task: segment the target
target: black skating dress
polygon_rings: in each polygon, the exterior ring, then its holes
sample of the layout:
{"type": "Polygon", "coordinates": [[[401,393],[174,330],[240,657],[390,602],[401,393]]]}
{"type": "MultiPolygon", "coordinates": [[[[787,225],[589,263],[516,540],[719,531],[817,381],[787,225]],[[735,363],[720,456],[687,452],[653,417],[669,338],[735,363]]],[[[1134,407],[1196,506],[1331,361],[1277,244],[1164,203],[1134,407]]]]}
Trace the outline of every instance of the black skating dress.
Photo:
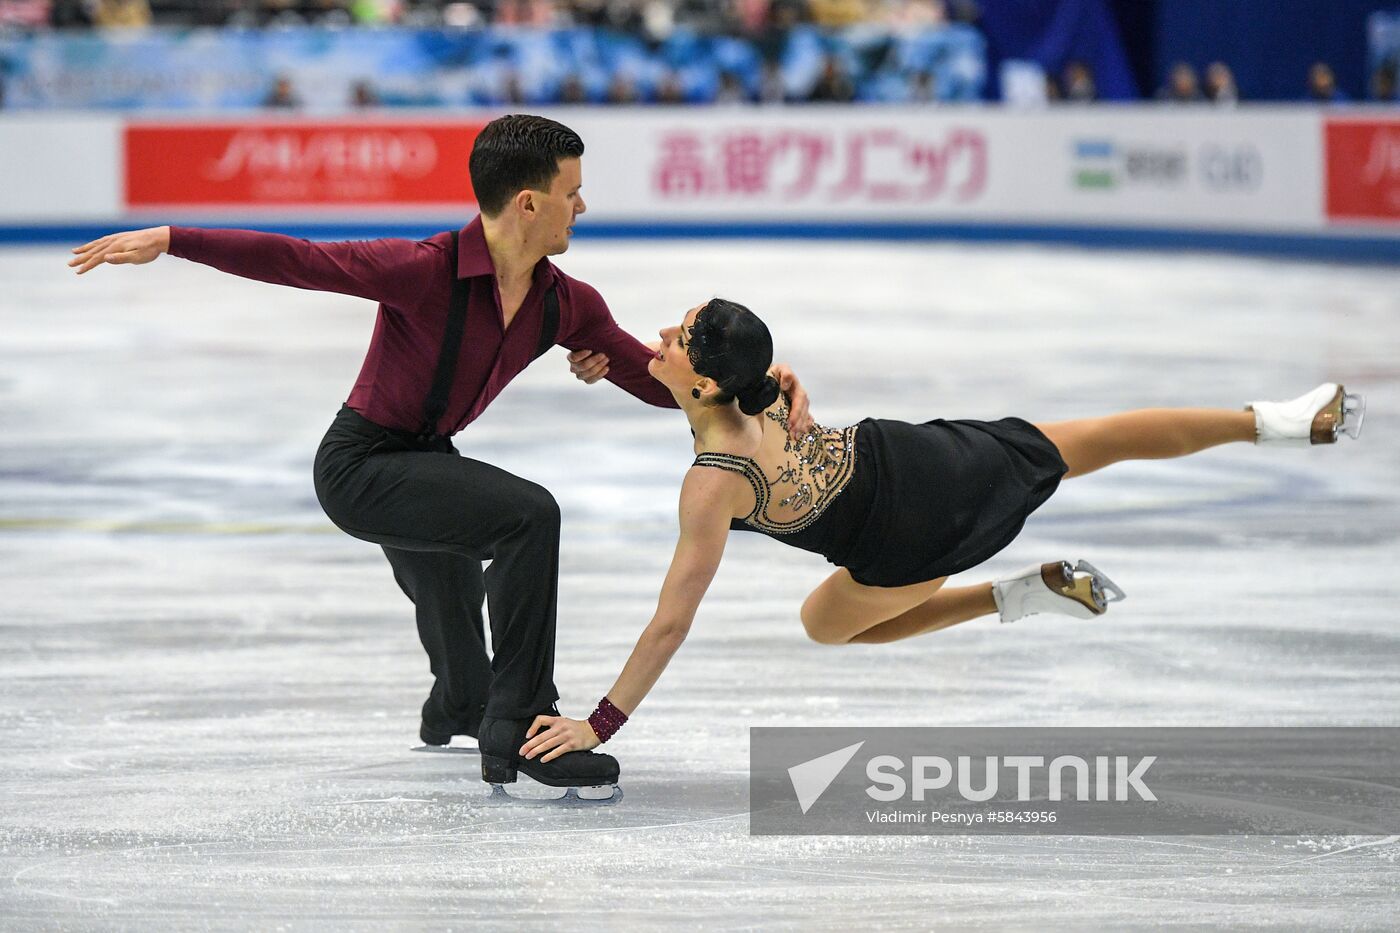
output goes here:
{"type": "MultiPolygon", "coordinates": [[[[1040,430],[1018,417],[989,422],[939,419],[920,424],[870,418],[846,429],[815,428],[799,442],[786,441],[790,459],[776,476],[767,476],[753,459],[730,454],[701,453],[694,463],[745,475],[754,491],[757,505],[749,517],[732,520],[731,529],[760,532],[787,544],[824,555],[831,563],[847,568],[857,583],[894,588],[966,571],[996,554],[1016,538],[1028,516],[1051,496],[1068,468],[1055,446],[1040,430]]],[[[786,431],[788,408],[783,398],[765,416],[786,431]]]]}

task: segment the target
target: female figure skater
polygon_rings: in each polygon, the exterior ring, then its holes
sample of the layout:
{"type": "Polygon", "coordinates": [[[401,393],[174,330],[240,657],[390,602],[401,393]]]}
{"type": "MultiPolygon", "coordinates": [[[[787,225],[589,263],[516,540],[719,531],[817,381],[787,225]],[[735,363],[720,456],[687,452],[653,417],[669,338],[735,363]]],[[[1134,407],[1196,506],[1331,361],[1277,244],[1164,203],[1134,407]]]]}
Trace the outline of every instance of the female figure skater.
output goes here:
{"type": "Polygon", "coordinates": [[[1176,458],[1229,442],[1297,445],[1335,442],[1338,433],[1359,434],[1365,401],[1331,383],[1290,402],[1256,402],[1244,409],[1147,409],[1104,417],[1034,425],[1014,417],[992,422],[936,420],[922,425],[871,419],[841,430],[816,427],[796,443],[787,432],[787,406],[769,372],[772,340],[763,322],[740,304],[718,298],[688,311],[680,326],[666,328],[648,371],[676,397],[694,432],[697,458],[683,481],[680,500],[680,537],[653,616],[616,682],[587,721],[542,715],[533,722],[520,755],[547,761],[570,750],[590,749],[610,738],[648,693],[682,642],[719,563],[730,528],[758,531],[794,546],[822,554],[839,567],[803,604],[800,619],[812,640],[828,644],[891,642],[996,613],[1007,623],[1038,612],[1088,618],[1100,615],[1124,593],[1088,563],[1048,562],[982,584],[945,588],[946,577],[979,565],[1013,541],[1029,514],[1047,500],[1064,477],[1079,477],[1121,460],[1176,458]]]}

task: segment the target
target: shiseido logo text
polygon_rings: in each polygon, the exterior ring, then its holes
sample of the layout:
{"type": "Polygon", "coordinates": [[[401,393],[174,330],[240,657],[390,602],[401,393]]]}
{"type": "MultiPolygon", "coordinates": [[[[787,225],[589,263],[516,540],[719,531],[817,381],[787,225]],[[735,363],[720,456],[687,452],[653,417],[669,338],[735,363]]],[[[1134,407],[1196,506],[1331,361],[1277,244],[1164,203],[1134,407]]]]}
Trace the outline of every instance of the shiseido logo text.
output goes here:
{"type": "Polygon", "coordinates": [[[221,156],[207,165],[205,176],[211,180],[227,181],[240,175],[298,177],[324,176],[333,178],[347,176],[421,178],[433,171],[438,161],[438,148],[432,137],[423,132],[365,131],[327,131],[308,134],[289,131],[248,130],[234,134],[221,156]]]}
{"type": "Polygon", "coordinates": [[[1366,183],[1374,185],[1389,178],[1400,178],[1400,132],[1385,131],[1375,134],[1363,171],[1363,177],[1366,183]]]}

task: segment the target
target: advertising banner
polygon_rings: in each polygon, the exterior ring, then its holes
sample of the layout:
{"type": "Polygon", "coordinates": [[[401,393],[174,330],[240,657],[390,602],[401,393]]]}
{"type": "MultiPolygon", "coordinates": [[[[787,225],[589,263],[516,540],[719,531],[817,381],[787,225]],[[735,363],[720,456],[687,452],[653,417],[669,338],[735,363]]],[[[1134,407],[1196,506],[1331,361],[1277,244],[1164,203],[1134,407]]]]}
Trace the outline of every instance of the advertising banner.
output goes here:
{"type": "Polygon", "coordinates": [[[575,118],[586,143],[585,182],[595,220],[631,221],[648,216],[663,221],[706,222],[717,220],[740,223],[925,221],[945,217],[969,218],[996,211],[995,178],[1009,168],[996,162],[1006,151],[999,127],[974,113],[960,119],[886,108],[716,109],[703,112],[649,112],[624,121],[604,116],[575,118]]]}
{"type": "Polygon", "coordinates": [[[48,223],[117,218],[125,211],[117,170],[124,121],[117,117],[10,114],[0,117],[0,223],[48,223]]]}
{"type": "Polygon", "coordinates": [[[1118,112],[1036,113],[869,108],[858,110],[711,111],[682,117],[659,113],[637,114],[626,121],[591,118],[577,120],[590,148],[584,167],[598,219],[647,215],[696,221],[710,219],[756,222],[798,219],[843,222],[929,222],[1114,223],[1140,225],[1299,230],[1321,226],[1321,150],[1315,113],[1118,112]]]}
{"type": "Polygon", "coordinates": [[[813,209],[836,215],[849,210],[932,212],[942,206],[975,205],[986,199],[989,177],[989,139],[986,131],[970,125],[905,124],[889,121],[846,126],[814,123],[798,126],[733,125],[706,129],[680,124],[647,134],[640,151],[644,161],[636,180],[644,186],[632,194],[672,208],[735,206],[782,213],[793,208],[813,209]]]}
{"type": "Polygon", "coordinates": [[[125,189],[127,206],[139,209],[159,207],[223,208],[352,207],[471,207],[474,203],[467,165],[479,123],[296,123],[280,121],[263,123],[193,124],[132,124],[125,131],[125,189]]]}
{"type": "Polygon", "coordinates": [[[1400,221],[1400,119],[1329,119],[1326,123],[1326,202],[1328,218],[1335,221],[1378,221],[1394,223],[1400,221]]]}
{"type": "Polygon", "coordinates": [[[1322,220],[1318,183],[1322,163],[1316,114],[1304,111],[1222,113],[1189,108],[1185,111],[1099,113],[1088,119],[1045,121],[1034,127],[1018,184],[1022,198],[1032,198],[1041,211],[1080,221],[1218,228],[1299,230],[1319,227],[1322,220]],[[1034,160],[1049,170],[1042,175],[1044,192],[1037,196],[1034,160]]]}
{"type": "MultiPolygon", "coordinates": [[[[1173,108],[1158,106],[1028,111],[986,108],[810,106],[806,107],[564,108],[544,112],[577,130],[585,141],[584,194],[590,207],[579,231],[607,234],[937,235],[1200,245],[1279,241],[1288,250],[1306,237],[1360,258],[1393,254],[1400,230],[1400,121],[1377,109],[1333,111],[1307,107],[1173,108]]],[[[164,219],[201,224],[328,224],[425,228],[468,217],[476,210],[467,165],[476,135],[495,111],[384,111],[316,120],[292,111],[233,120],[0,114],[0,219],[25,229],[44,222],[149,223],[164,219]]]]}

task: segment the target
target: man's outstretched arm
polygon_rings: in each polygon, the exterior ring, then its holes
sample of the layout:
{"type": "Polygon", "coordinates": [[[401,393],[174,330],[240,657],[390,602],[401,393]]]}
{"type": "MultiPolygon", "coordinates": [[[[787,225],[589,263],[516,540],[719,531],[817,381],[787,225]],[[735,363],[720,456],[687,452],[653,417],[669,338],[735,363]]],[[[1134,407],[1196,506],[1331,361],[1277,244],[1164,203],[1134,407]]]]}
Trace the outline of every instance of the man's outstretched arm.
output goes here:
{"type": "Polygon", "coordinates": [[[679,407],[669,390],[650,375],[647,365],[654,352],[621,328],[616,322],[600,294],[587,284],[575,280],[570,282],[570,295],[575,312],[575,325],[569,334],[561,334],[560,344],[571,350],[570,361],[579,352],[595,351],[606,358],[604,365],[588,380],[590,384],[604,378],[641,400],[658,407],[675,408],[679,407]]]}
{"type": "Polygon", "coordinates": [[[255,231],[162,226],[107,235],[75,249],[68,265],[81,275],[102,264],[146,264],[165,253],[204,264],[235,275],[274,284],[345,294],[401,306],[415,303],[432,277],[426,273],[432,261],[431,246],[406,240],[378,240],[323,243],[255,231]]]}
{"type": "MultiPolygon", "coordinates": [[[[800,437],[812,429],[812,417],[811,406],[805,389],[787,363],[777,363],[771,372],[793,403],[788,418],[788,425],[793,437],[800,437]]],[[[590,346],[583,349],[573,350],[568,356],[568,367],[575,378],[589,385],[606,377],[620,385],[627,387],[613,377],[613,360],[607,353],[590,346]]],[[[645,373],[646,363],[655,352],[655,345],[643,344],[649,353],[644,358],[640,368],[650,381],[651,373],[645,373]]],[[[629,366],[626,357],[623,361],[623,367],[629,366]]],[[[652,380],[656,386],[662,383],[652,380]]]]}

